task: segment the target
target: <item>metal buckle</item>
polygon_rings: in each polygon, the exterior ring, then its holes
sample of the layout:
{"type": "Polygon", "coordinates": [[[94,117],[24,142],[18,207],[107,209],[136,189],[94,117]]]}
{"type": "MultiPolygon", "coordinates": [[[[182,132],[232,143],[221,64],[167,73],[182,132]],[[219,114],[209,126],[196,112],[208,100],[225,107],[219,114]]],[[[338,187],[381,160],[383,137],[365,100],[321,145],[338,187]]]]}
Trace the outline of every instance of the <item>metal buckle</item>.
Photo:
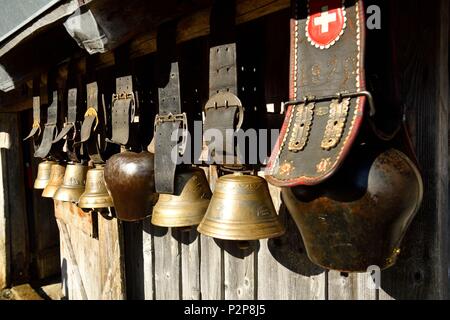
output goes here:
{"type": "Polygon", "coordinates": [[[114,93],[112,96],[112,106],[114,106],[115,102],[119,100],[130,100],[131,111],[130,118],[130,119],[134,119],[135,115],[135,94],[132,92],[123,92],[118,94],[114,93]]]}
{"type": "Polygon", "coordinates": [[[179,148],[179,155],[183,155],[186,149],[187,143],[187,135],[188,131],[187,126],[188,126],[186,113],[176,114],[168,113],[170,114],[164,115],[156,115],[154,123],[154,130],[156,133],[156,128],[160,125],[167,122],[177,122],[177,121],[181,122],[182,136],[181,146],[179,148]]]}
{"type": "Polygon", "coordinates": [[[32,127],[33,128],[39,129],[39,134],[37,135],[40,135],[41,131],[40,121],[36,120],[34,120],[32,127]]]}
{"type": "Polygon", "coordinates": [[[349,98],[361,97],[363,96],[367,98],[369,103],[370,111],[370,117],[375,116],[376,110],[372,94],[367,91],[361,91],[357,92],[350,93],[346,92],[338,93],[336,95],[324,96],[320,97],[310,96],[306,96],[303,100],[295,101],[290,101],[285,103],[285,106],[292,106],[302,104],[307,104],[308,102],[312,102],[316,103],[320,102],[331,101],[338,98],[338,101],[342,101],[342,99],[349,98]]]}
{"type": "Polygon", "coordinates": [[[237,96],[229,92],[220,92],[210,97],[205,106],[205,112],[211,109],[216,109],[234,107],[238,107],[238,123],[235,130],[239,130],[242,125],[244,117],[244,109],[240,100],[237,96]]]}

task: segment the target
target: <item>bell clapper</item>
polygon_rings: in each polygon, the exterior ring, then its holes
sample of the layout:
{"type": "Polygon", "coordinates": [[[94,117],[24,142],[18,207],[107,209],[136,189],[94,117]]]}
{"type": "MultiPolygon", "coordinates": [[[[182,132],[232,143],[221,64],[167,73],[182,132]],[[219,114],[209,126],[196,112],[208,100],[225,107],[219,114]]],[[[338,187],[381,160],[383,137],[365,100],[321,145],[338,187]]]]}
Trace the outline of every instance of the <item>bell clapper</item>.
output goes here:
{"type": "Polygon", "coordinates": [[[189,233],[193,230],[193,226],[185,226],[187,227],[182,227],[178,228],[180,232],[185,233],[189,233]]]}
{"type": "Polygon", "coordinates": [[[248,241],[239,241],[238,240],[237,245],[240,250],[248,250],[251,246],[250,242],[248,241]]]}

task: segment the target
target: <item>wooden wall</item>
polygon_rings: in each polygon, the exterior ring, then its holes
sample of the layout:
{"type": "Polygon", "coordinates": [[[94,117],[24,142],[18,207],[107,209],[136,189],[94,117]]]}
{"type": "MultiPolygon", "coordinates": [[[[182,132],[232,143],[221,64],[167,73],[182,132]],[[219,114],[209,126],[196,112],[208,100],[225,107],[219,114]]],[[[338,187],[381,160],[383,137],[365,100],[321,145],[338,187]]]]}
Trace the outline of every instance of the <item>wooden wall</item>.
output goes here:
{"type": "MultiPolygon", "coordinates": [[[[369,274],[346,274],[324,270],[312,264],[307,257],[299,232],[282,202],[279,188],[270,187],[272,198],[289,232],[279,239],[254,241],[248,249],[242,250],[233,242],[216,240],[202,236],[193,230],[189,232],[152,226],[149,220],[136,223],[123,223],[98,216],[83,213],[71,205],[56,203],[55,208],[61,239],[61,265],[64,293],[71,299],[183,299],[187,300],[210,299],[310,299],[320,300],[351,299],[375,300],[398,299],[444,299],[448,297],[448,55],[448,24],[449,6],[447,0],[441,0],[433,7],[419,0],[399,0],[396,4],[403,15],[397,20],[403,36],[398,41],[400,52],[399,66],[402,77],[402,93],[408,108],[407,116],[424,177],[425,195],[423,206],[410,228],[403,244],[401,257],[397,265],[381,274],[381,289],[370,289],[372,280],[369,274]]],[[[281,47],[277,41],[284,41],[281,35],[267,42],[270,58],[266,63],[264,83],[266,103],[274,103],[276,112],[280,112],[280,102],[286,99],[287,61],[279,59],[286,56],[287,46],[281,47]],[[285,69],[286,78],[271,78],[285,69]]],[[[268,33],[278,34],[285,26],[275,23],[284,13],[276,13],[265,21],[268,33]]],[[[132,46],[138,53],[154,52],[154,37],[132,46]]],[[[212,190],[218,177],[216,167],[206,168],[212,190]]],[[[3,183],[10,177],[4,159],[6,151],[2,149],[3,183]]],[[[280,121],[283,115],[270,114],[268,121],[280,121]]],[[[107,54],[98,59],[108,65],[111,55],[107,54]]],[[[202,26],[208,25],[204,14],[199,14],[200,19],[202,26]]],[[[282,4],[279,9],[285,8],[287,1],[264,1],[282,4]]],[[[199,36],[209,32],[203,28],[197,30],[199,36]]],[[[0,229],[0,246],[5,238],[0,229]]],[[[0,267],[3,259],[0,247],[0,267]]],[[[0,225],[4,216],[0,213],[0,225]]],[[[237,1],[248,4],[252,1],[237,1]]]]}
{"type": "Polygon", "coordinates": [[[86,213],[72,204],[55,201],[55,215],[60,232],[61,274],[63,296],[67,299],[74,300],[119,300],[125,298],[125,288],[123,247],[121,225],[116,219],[108,219],[93,213],[86,213]]]}
{"type": "MultiPolygon", "coordinates": [[[[299,232],[280,200],[279,189],[271,187],[272,198],[288,228],[288,233],[280,239],[255,241],[248,250],[240,250],[234,242],[221,241],[198,235],[196,231],[185,233],[175,230],[154,227],[147,221],[130,227],[137,234],[132,242],[133,250],[128,250],[127,269],[128,298],[148,299],[337,299],[389,300],[394,299],[444,299],[448,297],[448,85],[448,3],[440,0],[439,5],[431,7],[418,0],[412,2],[400,1],[396,2],[396,11],[402,13],[397,22],[400,36],[396,39],[399,52],[399,67],[403,99],[407,107],[407,119],[424,177],[425,193],[422,208],[413,222],[403,243],[402,252],[397,265],[381,274],[381,287],[374,290],[371,274],[347,274],[319,269],[308,260],[299,232]]],[[[280,95],[286,97],[282,88],[270,79],[266,81],[266,103],[269,96],[276,104],[280,95]]],[[[212,189],[217,178],[216,169],[210,168],[209,176],[212,189]]],[[[283,62],[276,60],[271,65],[279,75],[283,68],[283,62]]],[[[272,22],[272,32],[277,33],[277,24],[272,22]]],[[[271,47],[281,48],[274,38],[271,47]]],[[[269,65],[267,72],[271,72],[269,65]]]]}

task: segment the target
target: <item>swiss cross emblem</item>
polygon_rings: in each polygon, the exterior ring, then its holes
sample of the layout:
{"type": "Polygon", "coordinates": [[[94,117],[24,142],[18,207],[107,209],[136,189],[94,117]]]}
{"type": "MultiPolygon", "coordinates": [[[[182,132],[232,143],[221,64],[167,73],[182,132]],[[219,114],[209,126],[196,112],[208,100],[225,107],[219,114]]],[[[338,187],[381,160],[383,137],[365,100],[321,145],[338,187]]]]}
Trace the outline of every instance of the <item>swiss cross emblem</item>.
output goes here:
{"type": "Polygon", "coordinates": [[[308,18],[306,28],[306,32],[308,40],[311,44],[318,48],[323,49],[329,48],[336,43],[343,34],[346,27],[346,13],[343,0],[308,0],[308,18]]]}

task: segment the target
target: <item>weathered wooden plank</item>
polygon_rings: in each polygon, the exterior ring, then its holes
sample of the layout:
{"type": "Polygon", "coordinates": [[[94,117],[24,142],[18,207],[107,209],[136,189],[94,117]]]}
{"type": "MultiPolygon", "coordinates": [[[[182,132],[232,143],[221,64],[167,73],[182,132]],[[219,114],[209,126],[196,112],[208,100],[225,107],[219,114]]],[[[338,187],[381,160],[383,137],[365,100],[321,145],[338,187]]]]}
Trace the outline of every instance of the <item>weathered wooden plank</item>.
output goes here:
{"type": "Polygon", "coordinates": [[[448,43],[449,5],[448,1],[438,1],[432,7],[418,0],[405,1],[391,2],[395,12],[395,28],[397,35],[394,40],[399,54],[399,72],[402,76],[401,86],[405,104],[408,108],[407,113],[416,119],[416,147],[418,159],[424,178],[424,198],[421,209],[410,226],[402,245],[402,252],[396,265],[382,273],[382,291],[379,298],[410,299],[444,299],[448,298],[448,173],[448,43]]]}
{"type": "Polygon", "coordinates": [[[10,148],[9,133],[5,132],[0,132],[0,290],[9,286],[9,276],[10,272],[9,255],[10,246],[9,242],[8,225],[8,209],[6,205],[7,203],[7,194],[5,193],[7,180],[5,176],[7,171],[6,162],[6,150],[10,148]]]}
{"type": "Polygon", "coordinates": [[[71,203],[59,201],[54,201],[54,207],[55,217],[66,224],[70,224],[71,228],[75,228],[82,232],[88,236],[94,238],[98,236],[98,224],[97,213],[85,212],[76,206],[71,203]]]}
{"type": "Polygon", "coordinates": [[[182,300],[200,300],[201,296],[200,285],[200,236],[195,227],[191,229],[183,232],[181,232],[181,258],[182,256],[181,264],[182,268],[181,272],[182,290],[182,300]]]}
{"type": "Polygon", "coordinates": [[[78,226],[83,223],[76,220],[85,220],[86,218],[78,214],[72,215],[80,210],[73,204],[55,201],[55,217],[62,217],[66,220],[57,219],[60,232],[60,245],[61,267],[62,285],[63,295],[68,299],[73,300],[100,299],[102,287],[100,255],[99,252],[99,240],[93,237],[78,226]]]}
{"type": "MultiPolygon", "coordinates": [[[[326,296],[326,271],[312,264],[308,258],[299,232],[295,223],[288,213],[286,208],[281,199],[281,189],[269,184],[269,191],[275,207],[282,221],[286,227],[286,234],[278,239],[264,240],[260,241],[260,248],[258,254],[258,291],[257,298],[264,300],[323,300],[326,296]]],[[[258,174],[263,177],[265,173],[261,172],[258,174]]]]}
{"type": "Polygon", "coordinates": [[[143,246],[143,260],[144,268],[143,266],[144,274],[143,280],[144,284],[144,296],[145,300],[155,300],[155,290],[154,259],[154,250],[153,241],[154,227],[151,223],[151,218],[146,218],[143,223],[143,240],[142,238],[143,246]]]}
{"type": "Polygon", "coordinates": [[[102,285],[103,285],[99,299],[106,300],[121,300],[126,299],[126,291],[124,258],[123,231],[120,221],[116,219],[107,219],[102,216],[99,216],[98,224],[99,232],[99,254],[98,256],[100,268],[100,277],[102,285]]]}
{"type": "Polygon", "coordinates": [[[9,247],[8,253],[6,253],[6,262],[9,266],[9,281],[16,282],[26,281],[30,275],[28,273],[31,260],[28,233],[28,225],[25,196],[23,160],[19,121],[19,115],[15,113],[8,113],[6,114],[0,114],[0,132],[3,132],[2,137],[9,147],[7,150],[2,149],[3,157],[2,155],[3,185],[4,215],[5,226],[5,245],[9,247]]]}
{"type": "Polygon", "coordinates": [[[370,274],[364,273],[357,274],[357,273],[348,274],[335,271],[328,271],[328,300],[377,300],[377,291],[373,284],[370,274]]]}
{"type": "MultiPolygon", "coordinates": [[[[201,235],[200,237],[201,253],[200,263],[201,281],[201,296],[203,300],[216,300],[224,298],[223,285],[223,254],[221,249],[212,238],[201,235]]],[[[214,191],[215,185],[218,178],[218,174],[216,166],[211,166],[205,169],[211,190],[214,191]]]]}
{"type": "Polygon", "coordinates": [[[177,240],[179,231],[174,229],[157,227],[155,225],[154,230],[155,264],[155,291],[157,300],[177,300],[181,299],[181,290],[180,275],[181,261],[180,244],[177,240]]]}
{"type": "Polygon", "coordinates": [[[65,242],[67,250],[67,256],[66,254],[67,261],[70,265],[73,272],[72,273],[74,277],[74,283],[80,294],[81,298],[82,299],[87,301],[88,297],[80,270],[75,252],[72,243],[71,236],[65,223],[61,221],[57,220],[58,225],[60,229],[63,240],[65,242]]]}
{"type": "Polygon", "coordinates": [[[249,242],[249,247],[244,249],[239,247],[239,243],[235,241],[223,241],[224,253],[224,295],[226,300],[253,300],[256,298],[255,285],[255,272],[255,252],[257,252],[259,245],[258,241],[249,242]]]}

